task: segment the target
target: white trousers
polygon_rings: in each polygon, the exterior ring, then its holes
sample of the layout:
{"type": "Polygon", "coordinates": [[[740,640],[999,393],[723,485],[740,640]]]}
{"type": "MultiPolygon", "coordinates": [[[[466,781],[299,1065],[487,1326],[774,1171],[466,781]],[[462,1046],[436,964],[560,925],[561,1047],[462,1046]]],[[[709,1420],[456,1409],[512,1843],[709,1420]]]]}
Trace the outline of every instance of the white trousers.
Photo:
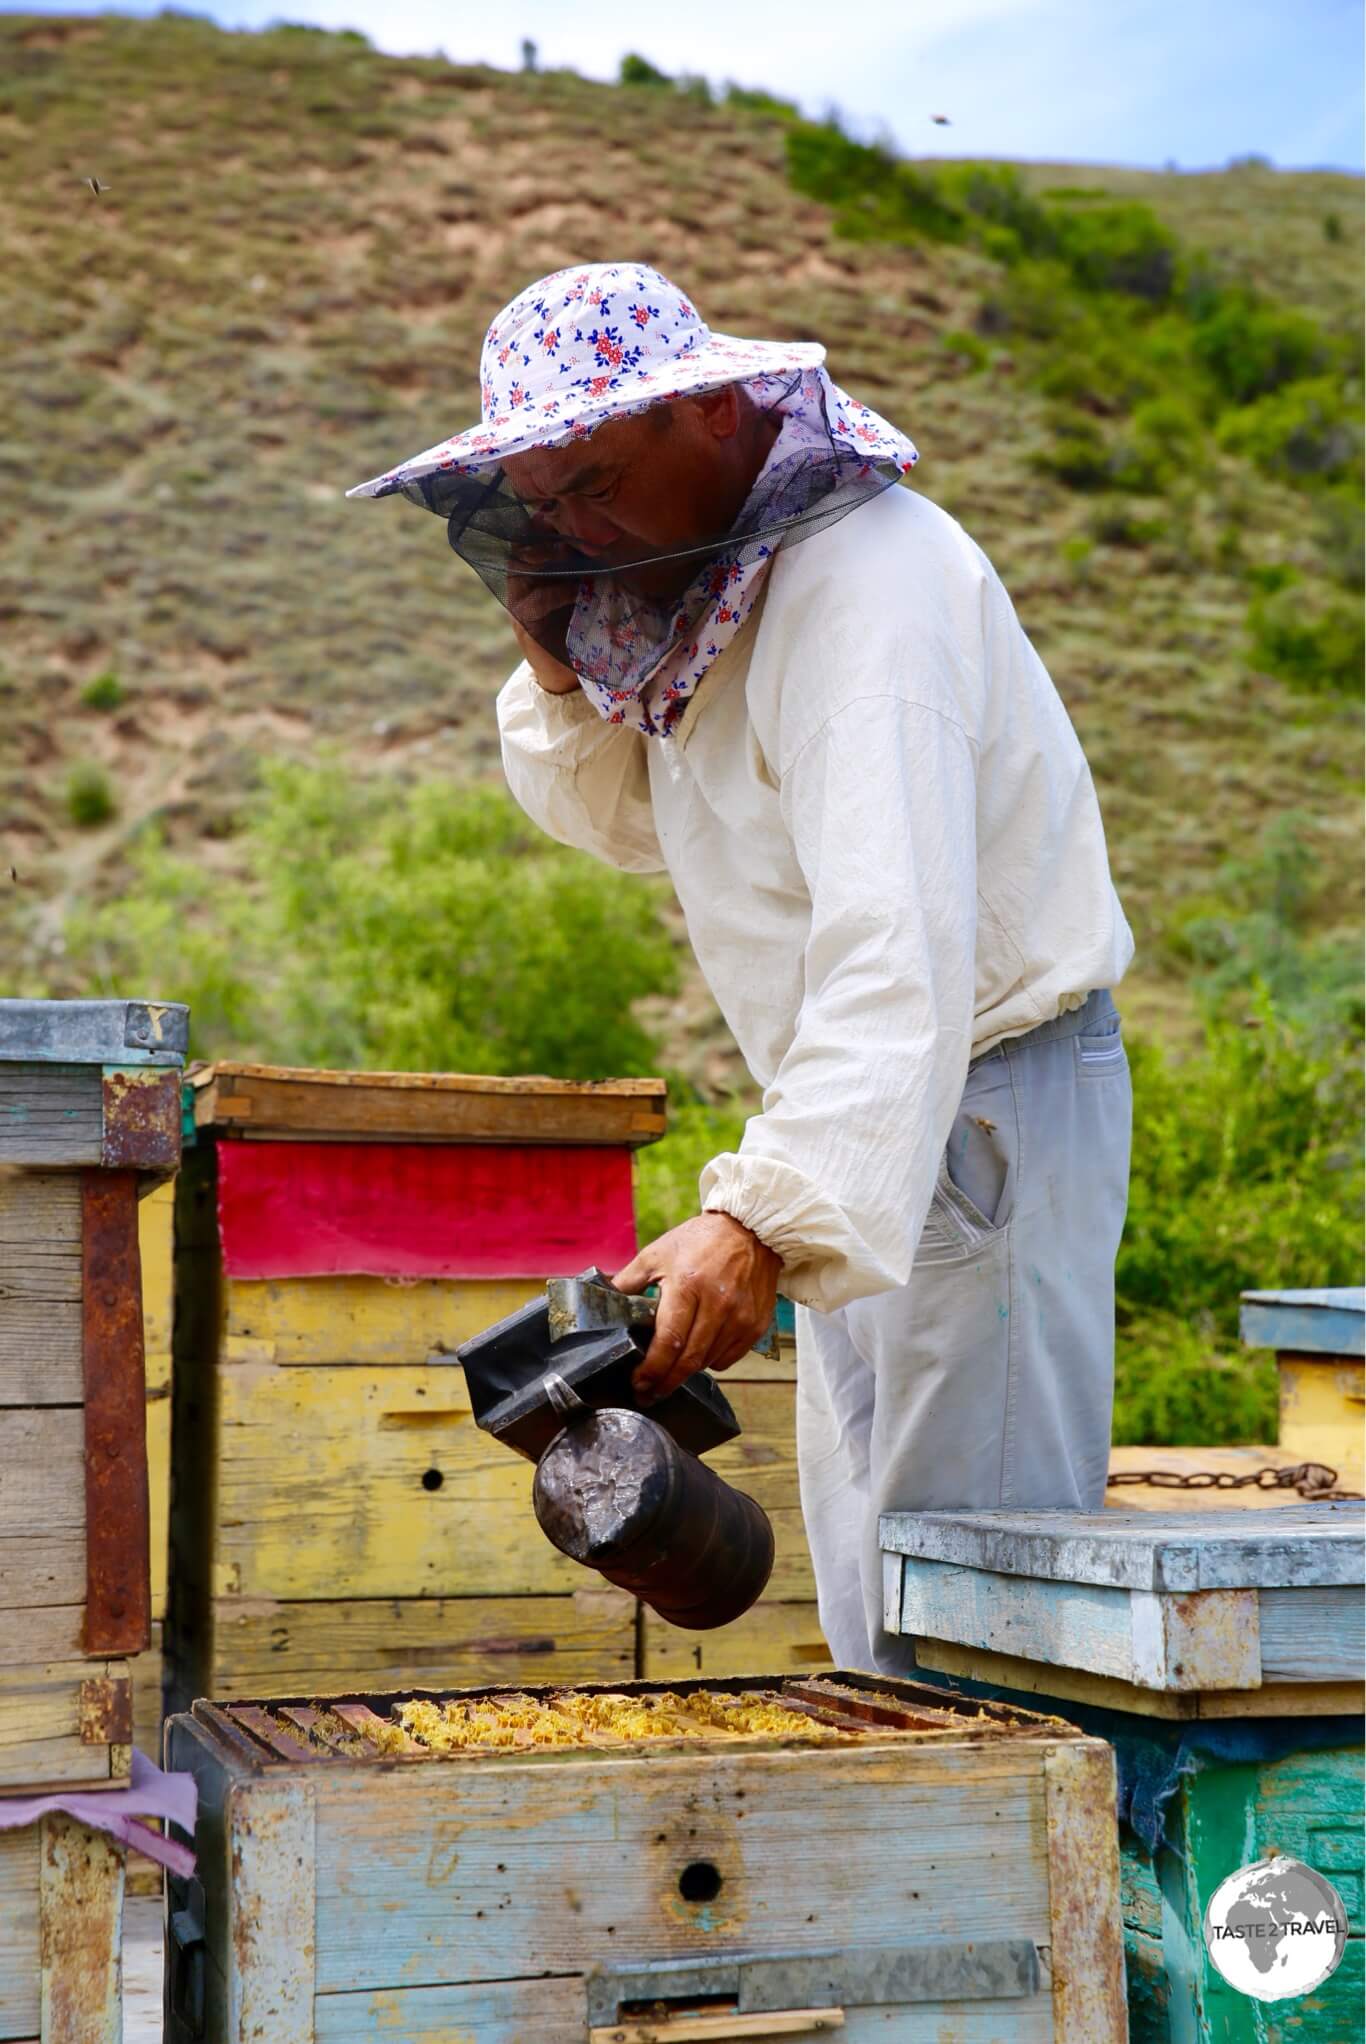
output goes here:
{"type": "Polygon", "coordinates": [[[1127,1203],[1132,1093],[1117,1013],[1109,993],[1097,992],[1080,1009],[1000,1046],[971,1066],[909,1285],[828,1314],[797,1309],[797,1439],[802,1508],[816,1575],[821,1625],[837,1666],[906,1674],[914,1664],[908,1644],[883,1631],[879,1514],[893,1510],[1009,1507],[1098,1509],[1103,1504],[1109,1452],[1114,1360],[1114,1267],[1127,1203]]]}

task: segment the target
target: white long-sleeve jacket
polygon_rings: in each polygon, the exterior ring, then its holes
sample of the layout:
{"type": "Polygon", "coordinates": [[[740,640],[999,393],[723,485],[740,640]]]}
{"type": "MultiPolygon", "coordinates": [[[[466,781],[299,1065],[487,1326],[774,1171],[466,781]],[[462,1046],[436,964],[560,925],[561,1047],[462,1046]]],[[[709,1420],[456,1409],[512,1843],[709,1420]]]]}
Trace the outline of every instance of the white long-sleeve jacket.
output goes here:
{"type": "Polygon", "coordinates": [[[1110,879],[1101,817],[1089,770],[1066,712],[990,563],[957,523],[924,498],[898,487],[777,556],[761,606],[702,682],[670,739],[650,738],[604,721],[581,694],[548,694],[522,665],[497,699],[504,765],[513,796],[550,836],[628,870],[670,872],[698,960],[763,1097],[737,1151],[712,1160],[701,1177],[702,1206],[734,1215],[783,1257],[782,1291],[823,1311],[907,1283],[970,1059],[1119,982],[1133,942],[1110,879]]]}

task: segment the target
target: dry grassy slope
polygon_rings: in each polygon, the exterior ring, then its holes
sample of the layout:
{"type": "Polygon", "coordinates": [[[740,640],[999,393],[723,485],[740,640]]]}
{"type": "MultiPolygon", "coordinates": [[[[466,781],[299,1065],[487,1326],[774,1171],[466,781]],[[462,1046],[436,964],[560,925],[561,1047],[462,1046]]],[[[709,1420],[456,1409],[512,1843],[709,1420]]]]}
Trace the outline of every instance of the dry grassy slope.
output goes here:
{"type": "MultiPolygon", "coordinates": [[[[1175,544],[1098,552],[1081,572],[1059,551],[1088,507],[1029,468],[1042,411],[1005,359],[976,375],[941,346],[944,333],[969,324],[992,267],[966,250],[872,250],[833,240],[824,212],[787,188],[779,130],[759,120],[585,82],[380,58],[342,39],[298,34],[226,35],[188,17],[145,21],[0,17],[0,223],[6,344],[0,359],[0,717],[5,860],[21,877],[0,889],[0,979],[64,990],[51,939],[71,898],[116,884],[127,840],[150,815],[232,874],[231,817],[260,754],[334,743],[358,763],[482,775],[497,769],[490,694],[511,660],[502,615],[449,553],[439,524],[403,504],[345,504],[342,489],[475,416],[478,341],[489,314],[529,277],[569,260],[639,255],[683,279],[718,327],[826,340],[835,376],[913,431],[923,451],[918,485],[963,518],[996,559],[1082,731],[1104,796],[1117,873],[1143,947],[1132,1006],[1179,1027],[1183,999],[1156,942],[1171,905],[1281,807],[1309,811],[1325,858],[1325,921],[1349,918],[1354,898],[1353,737],[1342,716],[1246,671],[1240,655],[1244,588],[1215,564],[1214,538],[1233,519],[1255,553],[1281,559],[1307,544],[1302,502],[1238,469],[1204,476],[1175,544]],[[62,795],[73,762],[104,762],[120,803],[115,822],[84,834],[71,826],[62,795]],[[130,692],[112,716],[80,706],[81,688],[112,668],[130,692]]],[[[1301,300],[1332,312],[1355,295],[1358,182],[1246,172],[1202,179],[1040,167],[1033,180],[1131,186],[1251,273],[1284,270],[1301,300]],[[1320,216],[1329,205],[1344,215],[1346,247],[1325,245],[1320,216]]],[[[679,1054],[724,1056],[720,1027],[696,990],[679,1017],[679,1054]]]]}

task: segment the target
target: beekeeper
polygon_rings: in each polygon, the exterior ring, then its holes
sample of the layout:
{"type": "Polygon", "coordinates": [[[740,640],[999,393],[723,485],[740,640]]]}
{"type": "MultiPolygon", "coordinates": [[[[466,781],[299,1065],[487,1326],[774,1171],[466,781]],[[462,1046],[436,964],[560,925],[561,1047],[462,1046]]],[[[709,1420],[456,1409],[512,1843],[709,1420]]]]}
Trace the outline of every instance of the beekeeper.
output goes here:
{"type": "Polygon", "coordinates": [[[482,349],[482,422],[351,493],[405,495],[446,518],[451,543],[510,609],[525,659],[497,697],[505,773],[516,800],[550,836],[628,871],[670,873],[699,963],[763,1098],[739,1145],[702,1172],[698,1214],[647,1246],[614,1279],[625,1289],[661,1288],[657,1330],[639,1379],[657,1397],[698,1369],[733,1365],[769,1321],[779,1289],[797,1303],[799,1480],[824,1629],[837,1665],[899,1668],[905,1655],[882,1629],[877,1514],[891,1508],[1098,1507],[1104,1498],[1112,1396],[1114,1263],[1126,1205],[1132,1095],[1112,990],[1129,964],[1133,943],[1112,884],[1096,791],[1072,725],[991,564],[954,519],[902,484],[918,457],[906,436],[831,382],[821,346],[713,334],[680,290],[651,268],[624,263],[567,268],[532,285],[495,318],[482,349]]]}

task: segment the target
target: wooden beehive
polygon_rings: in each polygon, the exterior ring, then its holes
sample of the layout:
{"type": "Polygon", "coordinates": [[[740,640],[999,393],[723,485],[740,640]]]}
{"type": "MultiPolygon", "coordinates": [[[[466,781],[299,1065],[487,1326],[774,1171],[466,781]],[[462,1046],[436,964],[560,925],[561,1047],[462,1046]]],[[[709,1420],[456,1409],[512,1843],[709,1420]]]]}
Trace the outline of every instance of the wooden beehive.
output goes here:
{"type": "Polygon", "coordinates": [[[1363,1508],[1360,1503],[1323,1503],[1254,1510],[890,1514],[882,1520],[888,1629],[914,1637],[916,1662],[930,1680],[964,1683],[991,1697],[1027,1700],[1123,1743],[1137,1784],[1164,1783],[1160,1815],[1171,1850],[1156,1852],[1132,1826],[1122,1833],[1123,1904],[1134,2044],[1265,2044],[1272,2035],[1334,2038],[1358,2035],[1363,1980],[1362,1899],[1363,1508]],[[1323,1872],[1339,1889],[1352,1928],[1343,1965],[1283,2031],[1260,2027],[1259,2004],[1235,1993],[1205,1960],[1202,1923],[1210,1897],[1223,1880],[1253,1859],[1282,1852],[1323,1872]]]}
{"type": "Polygon", "coordinates": [[[577,1084],[540,1079],[325,1073],[220,1064],[191,1075],[196,1133],[176,1190],[172,1580],[166,1644],[169,1691],[179,1703],[276,1687],[603,1677],[825,1664],[796,1496],[792,1360],[752,1357],[725,1379],[745,1433],[715,1464],[769,1507],[778,1529],[780,1562],[766,1604],[720,1639],[658,1633],[639,1623],[635,1602],[559,1555],[542,1537],[530,1507],[531,1469],[473,1426],[463,1373],[450,1359],[461,1342],[533,1297],[548,1277],[627,1260],[635,1249],[631,1150],[664,1132],[664,1083],[646,1080],[577,1084]]]}
{"type": "Polygon", "coordinates": [[[1240,1312],[1241,1339],[1250,1346],[1275,1350],[1279,1385],[1279,1444],[1287,1461],[1314,1460],[1337,1470],[1341,1482],[1360,1472],[1363,1456],[1363,1421],[1366,1411],[1366,1293],[1361,1286],[1322,1289],[1243,1293],[1240,1312]]]}
{"type": "Polygon", "coordinates": [[[28,1826],[0,1830],[0,2041],[24,2040],[24,2044],[122,2044],[120,1977],[124,1855],[122,1846],[61,1813],[49,1813],[28,1826]]]}
{"type": "Polygon", "coordinates": [[[180,1083],[187,1019],[183,1006],[128,1002],[0,1002],[0,1791],[60,1784],[98,1785],[126,1776],[132,1732],[128,1658],[149,1645],[152,1601],[138,1234],[138,1197],[175,1169],[180,1149],[180,1083]]]}
{"type": "Polygon", "coordinates": [[[763,1694],[803,1729],[725,1732],[712,1723],[728,1685],[682,1685],[682,1706],[713,1705],[696,1735],[631,1739],[606,1731],[584,1745],[434,1755],[418,1741],[390,1752],[395,1697],[317,1703],[200,1704],[168,1726],[170,1764],[195,1774],[200,1798],[198,1889],[170,1882],[179,1929],[167,1957],[167,2044],[269,2037],[272,2044],[350,2044],[395,2036],[424,2044],[704,2044],[704,2040],[842,2037],[850,2044],[980,2044],[1008,2036],[1016,2044],[1116,2044],[1125,2036],[1112,1755],[1106,1744],[1024,1710],[964,1703],[909,1685],[846,1675],[765,1682],[763,1694]]]}

